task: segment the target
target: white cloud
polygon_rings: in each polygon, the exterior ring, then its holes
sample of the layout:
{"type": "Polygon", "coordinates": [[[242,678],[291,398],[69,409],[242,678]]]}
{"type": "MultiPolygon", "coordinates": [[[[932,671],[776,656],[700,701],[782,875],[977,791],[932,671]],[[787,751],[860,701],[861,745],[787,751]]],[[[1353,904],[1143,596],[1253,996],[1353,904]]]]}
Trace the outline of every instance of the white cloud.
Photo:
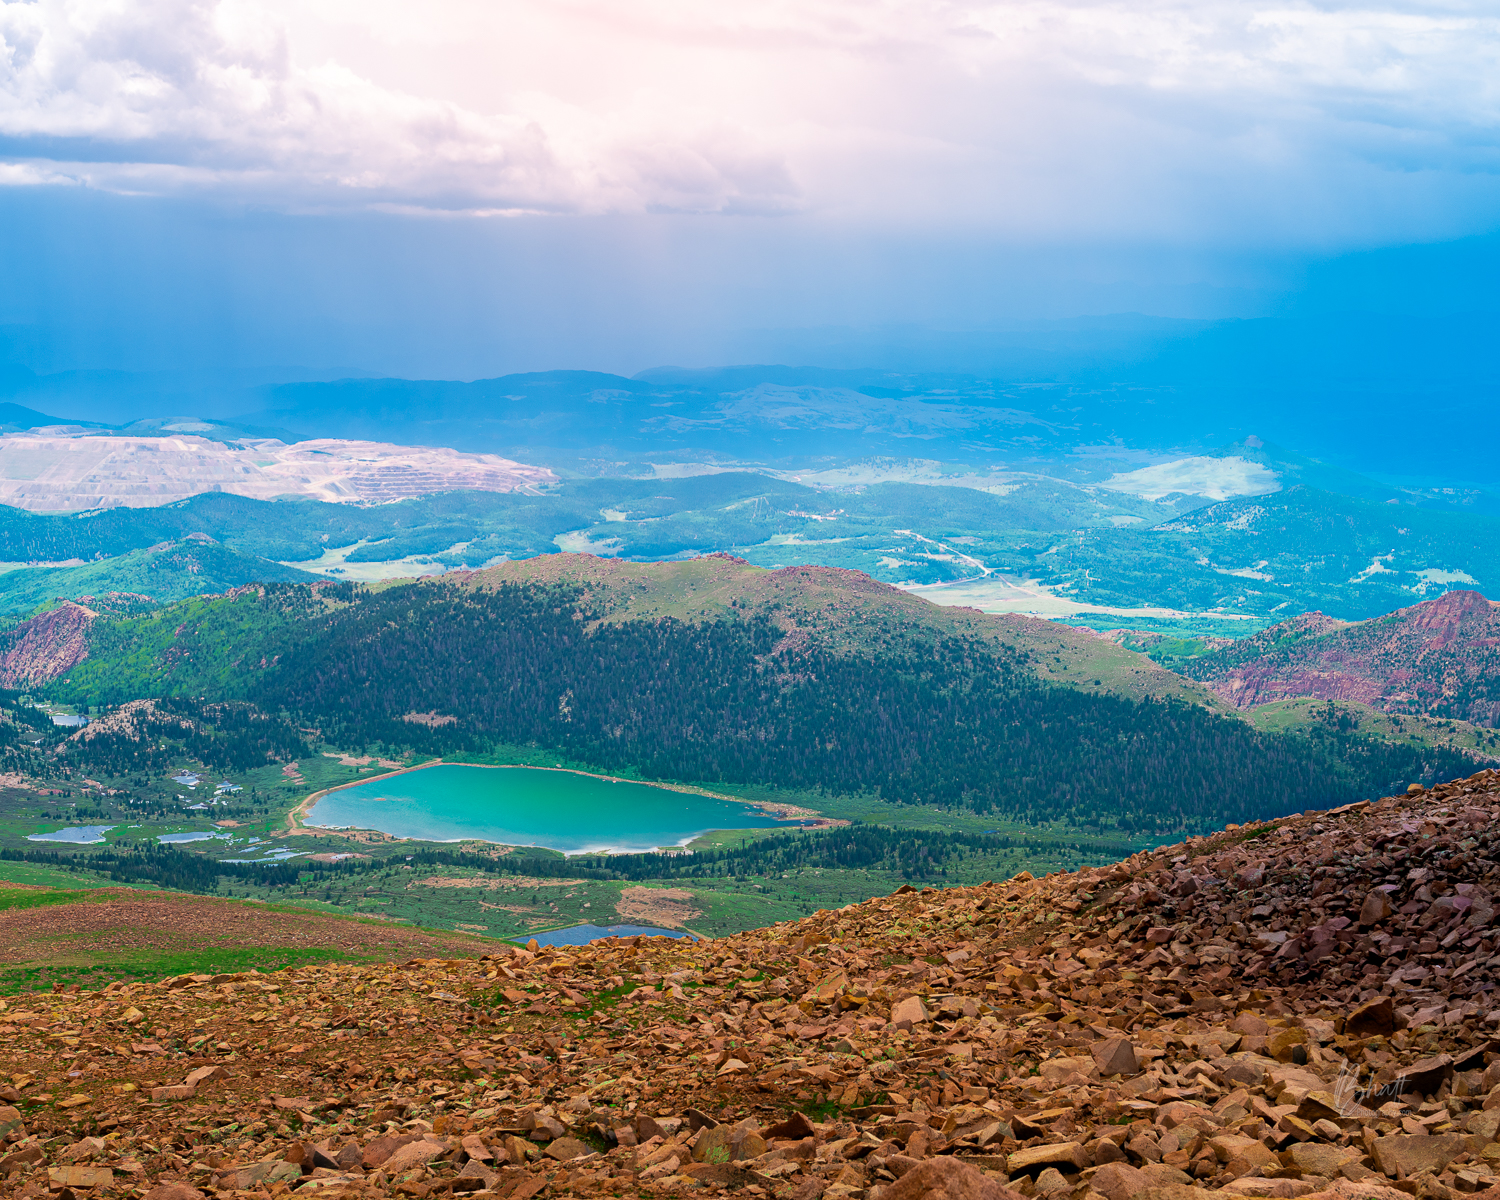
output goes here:
{"type": "MultiPolygon", "coordinates": [[[[9,139],[12,161],[53,164],[53,175],[105,189],[125,191],[231,190],[241,197],[297,205],[349,203],[448,209],[559,211],[780,211],[796,202],[784,162],[756,144],[751,133],[705,121],[664,129],[616,129],[594,113],[546,124],[521,108],[475,110],[446,96],[452,82],[434,78],[418,89],[393,85],[332,57],[304,60],[299,56],[297,18],[251,3],[184,0],[42,0],[0,5],[0,136],[9,139]]],[[[433,9],[433,22],[442,25],[442,5],[433,9]]]]}
{"type": "Polygon", "coordinates": [[[802,209],[871,221],[972,223],[1039,235],[1205,237],[1253,226],[1351,238],[1397,223],[1443,233],[1494,210],[1500,19],[1486,6],[1181,0],[749,0],[733,5],[690,0],[432,0],[420,6],[386,0],[8,0],[0,5],[0,134],[8,160],[42,176],[124,191],[207,190],[288,207],[377,206],[401,210],[776,213],[802,209]]]}

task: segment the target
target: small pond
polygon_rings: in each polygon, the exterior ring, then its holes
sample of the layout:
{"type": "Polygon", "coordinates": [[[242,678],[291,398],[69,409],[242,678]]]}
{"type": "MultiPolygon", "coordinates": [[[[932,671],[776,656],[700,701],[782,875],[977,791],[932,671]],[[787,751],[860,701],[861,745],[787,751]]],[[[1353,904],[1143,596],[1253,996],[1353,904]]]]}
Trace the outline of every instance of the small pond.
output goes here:
{"type": "MultiPolygon", "coordinates": [[[[607,938],[626,938],[638,936],[663,936],[675,938],[689,938],[693,936],[683,931],[627,924],[604,927],[592,924],[582,924],[576,926],[530,935],[541,946],[579,946],[607,938]]],[[[517,935],[512,940],[520,942],[525,939],[517,935]]]]}
{"type": "Polygon", "coordinates": [[[105,841],[103,834],[115,826],[91,825],[92,826],[67,827],[48,833],[29,835],[27,841],[56,842],[88,845],[101,843],[105,841]]]}

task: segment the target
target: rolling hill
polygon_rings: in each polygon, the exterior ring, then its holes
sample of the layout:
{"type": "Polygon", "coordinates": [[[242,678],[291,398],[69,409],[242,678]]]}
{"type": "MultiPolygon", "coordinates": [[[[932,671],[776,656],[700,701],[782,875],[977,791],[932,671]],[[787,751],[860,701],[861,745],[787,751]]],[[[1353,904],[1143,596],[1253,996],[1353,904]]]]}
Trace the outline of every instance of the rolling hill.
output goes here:
{"type": "MultiPolygon", "coordinates": [[[[1133,832],[1188,828],[1367,795],[1473,764],[1463,753],[1387,743],[1320,728],[1314,737],[1265,735],[1201,702],[1191,686],[1121,648],[1036,622],[936,607],[857,573],[805,567],[770,572],[726,556],[652,566],[563,555],[379,587],[270,585],[92,622],[86,652],[45,692],[69,704],[101,707],[162,695],[248,702],[266,711],[292,713],[334,744],[473,758],[520,746],[554,750],[608,772],[682,781],[765,786],[992,812],[1018,819],[1133,832]],[[432,712],[454,720],[436,725],[411,719],[432,712]],[[1099,675],[1075,679],[1091,658],[1099,675]]],[[[23,625],[11,637],[18,647],[32,629],[23,625]]]]}
{"type": "MultiPolygon", "coordinates": [[[[336,578],[372,581],[534,558],[560,549],[644,562],[727,551],[763,567],[816,566],[858,570],[889,583],[928,586],[962,583],[974,604],[999,609],[1026,607],[1015,582],[1079,610],[1070,620],[1132,625],[1137,608],[1196,614],[1232,633],[1311,608],[1348,620],[1363,619],[1461,585],[1489,588],[1500,578],[1500,526],[1493,517],[1341,495],[1299,485],[1283,492],[1208,505],[1180,494],[1150,500],[1106,488],[1033,477],[1004,481],[971,475],[957,482],[804,482],[744,469],[674,478],[573,478],[541,495],[461,490],[372,505],[293,500],[270,502],[215,492],[157,507],[46,515],[0,506],[0,562],[46,569],[101,560],[76,586],[64,575],[42,586],[49,596],[135,590],[121,555],[200,535],[265,562],[259,579],[286,579],[283,567],[336,578]]],[[[210,571],[196,584],[184,574],[157,599],[216,590],[210,571]]],[[[19,596],[8,611],[24,611],[31,592],[18,574],[8,584],[19,596]]],[[[1163,627],[1147,614],[1143,628],[1163,627]]]]}

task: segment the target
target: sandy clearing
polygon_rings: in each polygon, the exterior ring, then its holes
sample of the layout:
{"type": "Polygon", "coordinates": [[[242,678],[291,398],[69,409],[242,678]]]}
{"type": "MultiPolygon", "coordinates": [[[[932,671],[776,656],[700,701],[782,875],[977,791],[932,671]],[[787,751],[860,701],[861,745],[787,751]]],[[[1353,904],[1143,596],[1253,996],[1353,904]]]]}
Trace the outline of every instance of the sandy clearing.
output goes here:
{"type": "Polygon", "coordinates": [[[471,877],[432,876],[411,881],[411,885],[422,885],[443,888],[482,888],[490,890],[532,890],[545,887],[562,888],[577,885],[579,881],[568,879],[541,879],[517,876],[509,876],[499,879],[486,879],[471,877]]]}
{"type": "Polygon", "coordinates": [[[623,922],[633,922],[667,928],[676,928],[702,913],[690,903],[695,899],[693,893],[685,889],[669,888],[653,889],[642,885],[624,889],[616,906],[617,917],[623,922]]]}

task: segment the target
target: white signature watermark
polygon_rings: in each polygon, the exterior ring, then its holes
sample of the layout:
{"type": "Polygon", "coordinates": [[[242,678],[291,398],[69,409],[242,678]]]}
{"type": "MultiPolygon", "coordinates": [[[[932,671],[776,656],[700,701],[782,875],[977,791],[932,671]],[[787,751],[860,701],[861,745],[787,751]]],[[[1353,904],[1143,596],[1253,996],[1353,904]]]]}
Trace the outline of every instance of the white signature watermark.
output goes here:
{"type": "Polygon", "coordinates": [[[1405,1090],[1408,1082],[1403,1076],[1381,1086],[1361,1089],[1358,1082],[1358,1068],[1346,1060],[1341,1066],[1333,1091],[1337,1111],[1341,1117],[1348,1119],[1357,1115],[1355,1110],[1359,1108],[1375,1108],[1380,1104],[1398,1098],[1405,1090]]]}

